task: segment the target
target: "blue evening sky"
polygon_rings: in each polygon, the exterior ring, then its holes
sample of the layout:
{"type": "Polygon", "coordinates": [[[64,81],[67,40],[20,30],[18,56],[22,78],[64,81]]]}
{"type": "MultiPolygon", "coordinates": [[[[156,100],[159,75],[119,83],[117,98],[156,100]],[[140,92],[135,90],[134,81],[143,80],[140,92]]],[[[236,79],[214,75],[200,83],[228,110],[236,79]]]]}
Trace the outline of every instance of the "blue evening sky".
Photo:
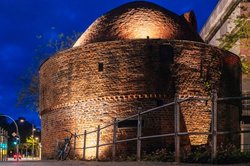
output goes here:
{"type": "MultiPolygon", "coordinates": [[[[20,78],[24,76],[28,72],[29,68],[33,68],[35,51],[39,44],[46,44],[47,41],[54,36],[61,33],[68,34],[74,31],[79,32],[84,32],[87,27],[97,18],[103,14],[116,7],[128,2],[132,2],[132,0],[0,0],[0,114],[4,114],[9,115],[16,119],[19,117],[24,117],[30,121],[34,120],[37,125],[40,126],[40,121],[37,113],[33,110],[22,107],[16,108],[17,98],[19,93],[24,84],[20,78]],[[37,36],[43,36],[42,40],[38,40],[37,36]]],[[[210,14],[218,2],[218,0],[149,0],[178,14],[182,14],[193,9],[197,18],[199,32],[205,23],[210,14]]]]}

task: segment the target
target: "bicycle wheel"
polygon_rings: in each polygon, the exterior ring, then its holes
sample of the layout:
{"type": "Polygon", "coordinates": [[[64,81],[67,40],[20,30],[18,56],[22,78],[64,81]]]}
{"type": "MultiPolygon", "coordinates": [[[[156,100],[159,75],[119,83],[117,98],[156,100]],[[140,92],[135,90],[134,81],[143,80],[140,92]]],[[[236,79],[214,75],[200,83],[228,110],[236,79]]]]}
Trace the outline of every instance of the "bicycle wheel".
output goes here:
{"type": "Polygon", "coordinates": [[[55,158],[57,160],[62,160],[62,156],[64,151],[65,144],[62,142],[58,142],[57,145],[56,149],[55,153],[56,151],[55,158]]]}
{"type": "Polygon", "coordinates": [[[64,149],[64,153],[62,155],[62,160],[66,160],[70,153],[71,148],[69,144],[67,144],[64,149]]]}
{"type": "Polygon", "coordinates": [[[63,152],[64,151],[60,149],[57,153],[56,158],[58,160],[62,160],[63,152]]]}

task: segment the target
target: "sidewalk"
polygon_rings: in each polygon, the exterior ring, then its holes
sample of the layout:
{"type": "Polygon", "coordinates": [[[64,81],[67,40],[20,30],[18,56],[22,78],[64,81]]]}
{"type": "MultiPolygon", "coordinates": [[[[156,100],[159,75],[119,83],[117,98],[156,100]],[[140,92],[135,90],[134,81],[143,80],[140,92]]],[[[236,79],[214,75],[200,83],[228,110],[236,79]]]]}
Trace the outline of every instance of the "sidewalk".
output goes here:
{"type": "MultiPolygon", "coordinates": [[[[176,165],[175,163],[157,162],[104,162],[88,161],[90,162],[82,161],[61,161],[49,160],[46,160],[42,161],[24,161],[18,162],[14,161],[4,162],[0,162],[0,166],[161,166],[172,165],[176,165]]],[[[212,164],[180,164],[178,165],[189,166],[210,165],[212,164]]],[[[245,163],[247,164],[239,164],[225,165],[228,166],[232,166],[232,165],[236,166],[240,165],[241,166],[249,166],[250,164],[250,163],[245,163]]]]}

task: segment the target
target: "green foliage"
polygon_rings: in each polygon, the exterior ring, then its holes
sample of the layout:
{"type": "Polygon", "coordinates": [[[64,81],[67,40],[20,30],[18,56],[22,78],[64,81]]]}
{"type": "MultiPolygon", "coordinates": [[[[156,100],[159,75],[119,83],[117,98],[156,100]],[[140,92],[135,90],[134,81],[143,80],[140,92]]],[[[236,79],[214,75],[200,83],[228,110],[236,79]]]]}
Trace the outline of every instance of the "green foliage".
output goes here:
{"type": "MultiPolygon", "coordinates": [[[[134,155],[130,155],[125,154],[121,155],[117,157],[117,161],[136,161],[136,156],[134,155]]],[[[106,159],[106,161],[107,161],[107,160],[106,159]]]]}
{"type": "MultiPolygon", "coordinates": [[[[250,162],[250,152],[242,152],[237,148],[233,145],[229,145],[225,146],[220,146],[217,150],[217,154],[216,163],[219,164],[226,164],[241,163],[245,163],[250,162]]],[[[211,163],[211,149],[209,148],[202,147],[195,149],[193,152],[188,154],[183,160],[184,162],[193,163],[211,163]]]]}
{"type": "MultiPolygon", "coordinates": [[[[234,45],[239,39],[249,39],[250,31],[250,25],[248,20],[247,22],[247,16],[243,15],[242,15],[238,17],[234,20],[234,21],[236,29],[231,32],[232,33],[227,33],[222,36],[222,38],[218,39],[220,42],[220,43],[219,47],[223,48],[227,50],[231,49],[234,45]]],[[[245,44],[247,44],[244,46],[248,46],[248,42],[246,40],[245,44]]]]}
{"type": "MultiPolygon", "coordinates": [[[[241,39],[243,42],[240,43],[242,49],[249,49],[250,43],[249,39],[250,31],[250,22],[248,19],[250,15],[249,16],[249,13],[245,14],[242,14],[239,16],[234,20],[233,21],[235,25],[235,29],[232,32],[224,34],[221,38],[217,39],[220,43],[219,47],[224,48],[222,49],[230,50],[235,44],[235,43],[241,39]]],[[[250,74],[250,61],[243,57],[241,57],[242,67],[242,73],[245,74],[250,74]]],[[[247,11],[247,7],[243,5],[241,6],[241,10],[246,11],[247,11]]]]}
{"type": "MultiPolygon", "coordinates": [[[[217,152],[217,156],[216,163],[221,164],[222,164],[245,163],[250,162],[250,152],[242,152],[237,148],[234,145],[228,144],[226,146],[222,146],[218,147],[217,152]]],[[[211,159],[211,149],[209,146],[203,145],[205,146],[201,146],[193,147],[192,151],[182,158],[182,162],[191,163],[204,163],[208,164],[212,162],[211,159]]],[[[152,161],[169,162],[173,162],[175,161],[174,152],[165,148],[163,149],[159,149],[149,154],[148,154],[144,152],[142,155],[142,160],[145,161],[152,161]]],[[[133,155],[129,156],[125,155],[123,156],[119,156],[118,159],[120,161],[135,161],[137,156],[133,155]]]]}
{"type": "Polygon", "coordinates": [[[147,161],[157,161],[172,162],[174,161],[174,153],[164,148],[165,149],[160,149],[155,151],[155,152],[150,153],[152,154],[143,154],[142,156],[142,160],[147,161]]]}
{"type": "Polygon", "coordinates": [[[26,141],[25,146],[30,149],[32,149],[33,143],[34,140],[34,149],[38,149],[39,145],[39,144],[38,140],[31,136],[27,138],[26,137],[26,141]]]}
{"type": "Polygon", "coordinates": [[[219,46],[227,50],[231,49],[236,42],[240,39],[246,39],[246,42],[242,43],[240,43],[244,45],[244,47],[249,47],[248,43],[250,32],[250,24],[248,18],[250,17],[250,13],[247,12],[247,5],[244,5],[245,0],[243,0],[242,3],[241,7],[240,5],[241,12],[242,14],[236,17],[236,19],[229,18],[229,22],[233,22],[235,27],[232,31],[232,32],[224,34],[221,38],[218,39],[219,42],[220,40],[220,44],[219,46]]]}
{"type": "Polygon", "coordinates": [[[250,72],[250,61],[249,61],[246,59],[242,57],[241,57],[242,71],[244,74],[248,74],[249,76],[250,72]]]}
{"type": "Polygon", "coordinates": [[[250,153],[248,152],[242,152],[238,149],[233,146],[229,146],[229,147],[221,149],[218,150],[218,154],[217,161],[218,164],[226,164],[239,163],[243,163],[250,162],[250,153]]]}
{"type": "Polygon", "coordinates": [[[199,146],[194,148],[193,148],[192,152],[191,152],[185,157],[183,159],[184,162],[193,163],[211,163],[211,152],[210,148],[208,148],[205,146],[199,146]]]}

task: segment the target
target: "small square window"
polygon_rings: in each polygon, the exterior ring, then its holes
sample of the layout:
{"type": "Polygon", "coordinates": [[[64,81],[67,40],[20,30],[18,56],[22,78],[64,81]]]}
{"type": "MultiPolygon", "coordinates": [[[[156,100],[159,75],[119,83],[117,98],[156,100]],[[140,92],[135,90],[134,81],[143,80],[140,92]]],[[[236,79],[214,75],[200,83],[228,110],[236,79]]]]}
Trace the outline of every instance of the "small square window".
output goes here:
{"type": "Polygon", "coordinates": [[[138,124],[137,120],[127,120],[123,121],[119,123],[118,124],[118,128],[136,128],[137,126],[137,122],[138,124]]]}
{"type": "MultiPolygon", "coordinates": [[[[136,119],[131,119],[123,121],[118,123],[118,128],[137,128],[138,122],[139,121],[135,118],[136,119]]],[[[141,123],[142,123],[141,126],[144,127],[144,120],[142,120],[141,123]]],[[[120,119],[121,120],[124,118],[118,118],[118,121],[120,119]]]]}
{"type": "Polygon", "coordinates": [[[98,71],[101,72],[103,71],[103,64],[104,63],[100,62],[98,64],[98,71]]]}
{"type": "Polygon", "coordinates": [[[174,51],[172,46],[170,45],[161,45],[160,48],[160,61],[164,64],[165,64],[169,65],[173,63],[174,59],[174,51]]]}
{"type": "Polygon", "coordinates": [[[163,100],[156,100],[157,107],[158,106],[162,106],[164,104],[163,100]]]}

